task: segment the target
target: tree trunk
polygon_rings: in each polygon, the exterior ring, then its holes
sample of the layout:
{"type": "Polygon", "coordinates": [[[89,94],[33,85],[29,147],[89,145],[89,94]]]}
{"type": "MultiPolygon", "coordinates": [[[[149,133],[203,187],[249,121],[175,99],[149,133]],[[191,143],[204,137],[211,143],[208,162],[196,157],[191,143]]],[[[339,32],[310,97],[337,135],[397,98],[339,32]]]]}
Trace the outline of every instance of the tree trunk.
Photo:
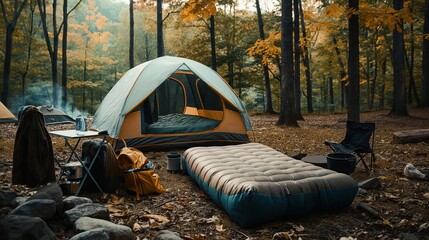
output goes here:
{"type": "Polygon", "coordinates": [[[130,33],[129,40],[129,65],[130,69],[134,67],[134,9],[133,11],[134,7],[133,6],[134,0],[130,0],[129,7],[130,20],[130,24],[129,35],[130,33]]]}
{"type": "Polygon", "coordinates": [[[12,35],[13,33],[13,29],[12,27],[9,23],[6,27],[6,45],[4,61],[3,82],[3,88],[2,101],[5,106],[8,106],[9,91],[10,77],[11,60],[12,50],[12,45],[13,39],[12,35]]]}
{"type": "MultiPolygon", "coordinates": [[[[348,21],[349,29],[348,33],[349,37],[349,47],[348,70],[348,84],[346,87],[346,95],[348,115],[347,114],[348,120],[358,122],[360,121],[360,104],[359,83],[360,79],[359,68],[359,17],[357,12],[351,15],[348,21]]],[[[354,11],[358,11],[359,7],[359,0],[349,0],[349,9],[352,9],[354,11]]]]}
{"type": "Polygon", "coordinates": [[[6,29],[6,34],[5,38],[6,42],[4,57],[3,81],[2,101],[5,106],[8,107],[9,90],[11,66],[12,55],[13,41],[13,33],[15,29],[19,17],[22,11],[28,0],[24,0],[18,7],[18,0],[14,1],[15,6],[14,11],[12,15],[12,19],[9,23],[6,13],[6,10],[4,5],[3,0],[0,0],[3,17],[3,21],[5,25],[6,29]]]}
{"type": "Polygon", "coordinates": [[[210,34],[211,52],[211,61],[212,69],[215,71],[217,71],[217,63],[216,48],[215,29],[215,19],[214,15],[211,15],[210,20],[210,34]]]}
{"type": "Polygon", "coordinates": [[[157,0],[157,56],[160,57],[165,55],[164,51],[163,32],[163,26],[162,9],[163,11],[162,4],[163,0],[157,0]]]}
{"type": "Polygon", "coordinates": [[[47,27],[47,18],[46,20],[47,15],[46,4],[45,0],[38,0],[39,11],[41,15],[41,19],[44,36],[46,42],[47,48],[50,58],[52,78],[53,96],[52,103],[57,106],[58,100],[58,95],[57,97],[58,87],[58,69],[57,65],[58,53],[58,37],[56,21],[56,15],[57,1],[53,0],[52,5],[53,9],[52,10],[52,24],[53,28],[52,32],[53,38],[53,45],[51,42],[49,35],[50,34],[47,27]]]}
{"type": "Polygon", "coordinates": [[[299,126],[295,114],[294,116],[295,110],[294,93],[293,89],[294,81],[293,56],[293,32],[292,9],[292,1],[286,0],[282,0],[282,7],[281,36],[281,78],[281,97],[280,110],[281,108],[279,119],[277,123],[279,125],[293,126],[297,127],[299,126]]]}
{"type": "Polygon", "coordinates": [[[423,45],[423,58],[422,63],[423,61],[422,68],[423,75],[422,84],[421,106],[429,107],[429,70],[428,72],[429,66],[429,0],[425,0],[424,9],[424,28],[423,32],[425,37],[424,36],[423,45]]]}
{"type": "Polygon", "coordinates": [[[309,113],[313,113],[314,109],[313,108],[313,97],[312,90],[313,90],[311,77],[310,73],[309,52],[306,39],[307,39],[305,23],[303,10],[301,0],[299,0],[300,14],[301,18],[301,26],[302,36],[305,40],[306,44],[304,44],[302,53],[303,63],[305,67],[306,85],[307,85],[306,89],[307,107],[307,112],[309,113]]]}
{"type": "MultiPolygon", "coordinates": [[[[404,40],[403,31],[399,31],[395,28],[393,32],[393,49],[392,53],[393,71],[393,103],[392,108],[390,113],[394,115],[408,115],[407,108],[407,103],[405,83],[404,72],[404,40]]],[[[403,7],[403,0],[393,0],[393,9],[400,11],[403,7]]],[[[400,24],[401,29],[403,27],[402,22],[400,24]]]]}
{"type": "MultiPolygon", "coordinates": [[[[378,60],[379,58],[377,52],[377,46],[375,42],[375,40],[373,44],[372,43],[374,55],[374,64],[372,67],[374,68],[373,73],[373,77],[371,82],[370,80],[371,78],[367,79],[372,83],[368,83],[370,84],[368,91],[369,90],[370,97],[369,100],[370,101],[368,105],[369,109],[372,109],[373,107],[375,95],[376,85],[377,80],[378,76],[378,67],[379,63],[378,60]]],[[[373,39],[377,39],[378,37],[378,33],[377,31],[373,39]]]]}
{"type": "Polygon", "coordinates": [[[379,109],[382,110],[384,109],[385,105],[384,106],[385,94],[385,89],[387,66],[387,58],[384,58],[383,62],[382,63],[381,81],[379,88],[379,109]]]}
{"type": "MultiPolygon", "coordinates": [[[[370,61],[369,51],[367,51],[366,56],[366,69],[365,73],[367,82],[366,86],[367,94],[367,107],[368,111],[370,108],[370,104],[371,100],[370,101],[371,96],[370,91],[371,87],[370,80],[371,75],[370,70],[371,66],[370,61]]],[[[368,35],[367,36],[368,38],[368,35]]]]}
{"type": "Polygon", "coordinates": [[[345,107],[345,84],[344,79],[347,75],[345,68],[345,65],[341,57],[340,52],[340,51],[337,45],[337,41],[335,36],[332,36],[332,40],[334,45],[335,52],[337,56],[338,63],[340,67],[340,74],[341,92],[341,108],[344,109],[345,107]]]}
{"type": "Polygon", "coordinates": [[[30,4],[30,27],[28,31],[29,36],[28,39],[27,52],[27,56],[25,66],[25,70],[22,76],[21,98],[21,105],[25,104],[25,96],[26,78],[29,71],[31,59],[32,50],[33,36],[35,35],[34,26],[34,19],[35,7],[36,6],[31,3],[30,4]]]}
{"type": "MultiPolygon", "coordinates": [[[[415,99],[418,107],[419,106],[421,105],[420,100],[417,91],[414,77],[414,73],[415,51],[415,44],[414,27],[414,23],[410,23],[410,55],[409,59],[407,56],[407,52],[405,48],[405,43],[404,46],[404,51],[407,69],[408,69],[409,76],[408,81],[409,81],[408,88],[408,101],[411,105],[413,102],[413,96],[415,99]]],[[[413,14],[413,10],[414,0],[413,0],[409,6],[410,12],[412,14],[413,14]]]]}
{"type": "Polygon", "coordinates": [[[63,30],[62,51],[62,87],[61,85],[62,93],[62,98],[61,105],[64,111],[66,109],[67,101],[67,74],[68,76],[67,69],[67,43],[68,25],[68,21],[67,10],[68,0],[63,0],[63,30]]]}
{"type": "MultiPolygon", "coordinates": [[[[274,113],[273,105],[272,100],[271,87],[269,75],[269,70],[268,65],[263,65],[263,72],[265,85],[266,93],[266,105],[265,112],[268,113],[274,113]]],[[[259,34],[260,39],[264,40],[265,38],[264,27],[262,15],[260,7],[259,0],[256,0],[256,7],[258,20],[259,34]]]]}
{"type": "Polygon", "coordinates": [[[333,77],[331,76],[328,77],[329,91],[329,111],[332,113],[336,112],[335,111],[334,93],[333,84],[333,77]]]}
{"type": "Polygon", "coordinates": [[[295,109],[295,115],[297,120],[304,120],[304,119],[301,112],[301,101],[300,78],[300,44],[299,37],[300,39],[299,30],[299,1],[301,0],[294,0],[294,4],[293,8],[294,14],[294,26],[293,30],[294,34],[294,87],[295,109]]]}

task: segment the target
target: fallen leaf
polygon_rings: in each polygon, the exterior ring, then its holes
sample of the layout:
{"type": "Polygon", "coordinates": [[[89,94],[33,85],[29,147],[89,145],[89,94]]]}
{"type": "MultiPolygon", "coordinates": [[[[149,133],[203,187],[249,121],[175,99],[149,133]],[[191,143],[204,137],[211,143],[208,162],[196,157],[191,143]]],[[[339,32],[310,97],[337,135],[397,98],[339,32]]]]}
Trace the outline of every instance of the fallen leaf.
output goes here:
{"type": "Polygon", "coordinates": [[[429,191],[427,194],[426,192],[423,196],[427,199],[429,199],[429,191]]]}
{"type": "Polygon", "coordinates": [[[128,217],[128,214],[124,212],[117,212],[119,213],[114,213],[110,214],[110,216],[122,218],[124,217],[128,217]]]}
{"type": "Polygon", "coordinates": [[[174,205],[170,203],[168,203],[161,207],[163,210],[173,210],[174,209],[174,205]]]}
{"type": "Polygon", "coordinates": [[[274,234],[272,239],[275,240],[288,240],[292,239],[288,232],[279,232],[274,234]]]}
{"type": "Polygon", "coordinates": [[[119,209],[112,205],[106,205],[106,206],[108,209],[110,213],[114,213],[123,212],[123,210],[119,209]]]}
{"type": "Polygon", "coordinates": [[[429,223],[424,223],[420,225],[418,231],[418,232],[422,232],[421,231],[429,229],[429,223]]]}
{"type": "Polygon", "coordinates": [[[216,231],[220,232],[224,232],[226,229],[223,228],[223,225],[216,225],[216,231]]]}
{"type": "Polygon", "coordinates": [[[140,231],[142,227],[140,225],[140,223],[139,225],[136,221],[133,225],[132,231],[133,230],[135,232],[139,232],[140,231]]]}
{"type": "Polygon", "coordinates": [[[146,214],[141,217],[147,219],[152,219],[158,222],[164,223],[168,223],[169,221],[170,220],[166,217],[161,215],[150,214],[146,214]]]}
{"type": "Polygon", "coordinates": [[[219,219],[218,217],[214,215],[215,216],[213,216],[210,218],[204,218],[200,219],[200,222],[203,223],[208,223],[208,224],[217,222],[219,219]]]}
{"type": "Polygon", "coordinates": [[[110,195],[110,200],[113,204],[118,205],[124,203],[124,199],[122,196],[121,198],[113,194],[110,195]]]}
{"type": "Polygon", "coordinates": [[[301,224],[297,225],[296,224],[292,224],[293,228],[298,232],[303,232],[305,229],[301,224]]]}

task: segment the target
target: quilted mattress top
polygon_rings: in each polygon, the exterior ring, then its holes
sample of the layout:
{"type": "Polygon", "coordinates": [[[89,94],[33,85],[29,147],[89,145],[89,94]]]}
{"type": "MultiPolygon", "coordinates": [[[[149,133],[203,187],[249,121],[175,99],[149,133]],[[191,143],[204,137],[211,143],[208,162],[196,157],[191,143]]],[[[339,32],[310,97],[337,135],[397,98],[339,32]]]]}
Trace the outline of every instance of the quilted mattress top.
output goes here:
{"type": "Polygon", "coordinates": [[[239,194],[245,192],[256,192],[273,196],[277,195],[282,196],[303,193],[317,192],[322,189],[339,189],[348,187],[356,184],[355,180],[348,175],[340,173],[298,160],[292,158],[282,153],[262,144],[256,143],[248,143],[248,144],[208,147],[196,147],[188,149],[185,153],[185,158],[191,171],[195,173],[212,188],[225,194],[230,195],[239,194]]]}

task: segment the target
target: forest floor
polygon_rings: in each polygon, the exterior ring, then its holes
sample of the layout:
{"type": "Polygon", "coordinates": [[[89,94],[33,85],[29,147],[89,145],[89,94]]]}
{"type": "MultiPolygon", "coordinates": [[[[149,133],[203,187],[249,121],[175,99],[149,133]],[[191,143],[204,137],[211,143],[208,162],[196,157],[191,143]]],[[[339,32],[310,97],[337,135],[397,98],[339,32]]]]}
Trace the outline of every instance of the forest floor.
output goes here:
{"type": "MultiPolygon", "coordinates": [[[[304,216],[268,223],[262,226],[248,229],[241,228],[229,219],[225,212],[213,203],[205,193],[201,191],[188,175],[167,172],[166,152],[148,152],[144,154],[157,165],[156,171],[160,176],[165,192],[158,195],[143,196],[140,201],[135,200],[135,195],[124,190],[115,194],[82,194],[97,202],[103,203],[109,208],[112,222],[129,225],[135,232],[138,239],[153,239],[159,229],[175,231],[184,239],[326,239],[429,239],[429,182],[411,179],[403,176],[403,169],[407,163],[412,163],[420,169],[429,170],[429,142],[403,144],[396,144],[392,142],[393,133],[402,130],[429,128],[429,108],[424,109],[409,109],[410,117],[397,117],[388,115],[388,111],[378,111],[361,113],[361,121],[376,122],[375,141],[376,163],[373,171],[366,173],[361,163],[351,175],[357,182],[376,177],[381,181],[381,187],[358,194],[350,207],[337,212],[316,212],[304,216]],[[377,217],[357,206],[363,202],[379,213],[377,217]]],[[[326,155],[332,151],[324,145],[323,140],[341,141],[345,133],[346,114],[305,114],[299,128],[282,127],[276,126],[278,115],[255,114],[250,117],[254,130],[250,135],[252,141],[262,143],[291,156],[301,153],[312,155],[326,155]]],[[[13,148],[16,126],[9,124],[5,124],[0,127],[0,183],[3,189],[15,191],[24,196],[34,194],[37,189],[29,189],[22,186],[11,185],[13,148]]],[[[66,229],[59,223],[49,224],[59,239],[66,239],[72,236],[72,229],[66,229]]],[[[66,159],[68,152],[61,138],[53,138],[56,158],[66,159]]],[[[48,126],[48,130],[72,128],[73,125],[48,126]]]]}

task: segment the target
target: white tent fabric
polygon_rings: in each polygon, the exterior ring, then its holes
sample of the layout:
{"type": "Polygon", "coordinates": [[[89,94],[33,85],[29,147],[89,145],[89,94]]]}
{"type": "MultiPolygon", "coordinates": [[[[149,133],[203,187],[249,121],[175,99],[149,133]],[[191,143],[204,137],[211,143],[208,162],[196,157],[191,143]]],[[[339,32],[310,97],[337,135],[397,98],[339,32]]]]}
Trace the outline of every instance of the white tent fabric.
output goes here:
{"type": "Polygon", "coordinates": [[[129,70],[115,85],[106,96],[95,113],[94,120],[92,128],[101,131],[108,131],[109,135],[114,138],[118,137],[125,115],[140,104],[160,85],[177,70],[189,70],[195,73],[199,78],[205,82],[219,93],[228,101],[238,109],[239,109],[247,130],[252,130],[244,105],[231,88],[214,70],[202,64],[192,60],[178,57],[164,56],[141,64],[129,70]]]}

